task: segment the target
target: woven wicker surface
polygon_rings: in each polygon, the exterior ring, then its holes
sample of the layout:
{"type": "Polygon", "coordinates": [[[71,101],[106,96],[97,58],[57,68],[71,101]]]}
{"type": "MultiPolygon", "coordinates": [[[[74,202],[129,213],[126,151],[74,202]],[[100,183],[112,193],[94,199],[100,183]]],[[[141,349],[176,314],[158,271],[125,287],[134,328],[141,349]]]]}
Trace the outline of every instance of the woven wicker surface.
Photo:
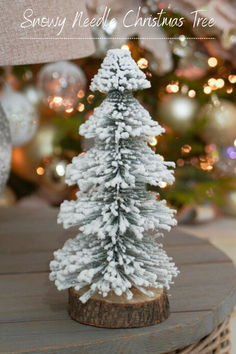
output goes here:
{"type": "Polygon", "coordinates": [[[230,319],[228,318],[212,332],[210,334],[199,341],[184,348],[168,353],[169,354],[230,354],[231,345],[230,338],[230,332],[229,323],[230,319]]]}

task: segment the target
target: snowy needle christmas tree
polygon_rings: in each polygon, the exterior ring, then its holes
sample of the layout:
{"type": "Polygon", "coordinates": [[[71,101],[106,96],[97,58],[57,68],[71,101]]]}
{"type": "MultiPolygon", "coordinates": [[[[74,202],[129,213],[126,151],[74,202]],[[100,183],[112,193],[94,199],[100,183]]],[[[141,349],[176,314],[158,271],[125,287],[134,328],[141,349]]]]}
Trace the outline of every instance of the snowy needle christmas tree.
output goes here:
{"type": "Polygon", "coordinates": [[[89,151],[74,158],[67,170],[67,184],[72,185],[77,184],[80,190],[77,194],[78,199],[74,201],[66,201],[62,204],[58,220],[66,228],[77,226],[80,232],[75,239],[69,239],[62,248],[54,253],[55,258],[50,265],[51,270],[50,279],[54,281],[59,290],[69,289],[70,299],[70,313],[73,318],[81,322],[106,327],[137,327],[157,323],[168,317],[168,300],[165,290],[172,283],[172,278],[178,274],[177,268],[157,241],[164,230],[168,230],[177,223],[173,217],[174,211],[167,206],[165,201],[160,201],[155,193],[146,190],[146,184],[156,186],[164,182],[172,184],[174,180],[172,167],[174,163],[164,161],[160,155],[154,153],[148,144],[152,137],[159,135],[165,131],[158,123],[153,121],[148,113],[132,95],[132,91],[149,88],[150,84],[143,72],[139,69],[128,50],[115,49],[109,51],[91,85],[91,91],[101,90],[108,96],[90,118],[80,129],[80,134],[87,139],[94,138],[95,144],[89,151]]]}

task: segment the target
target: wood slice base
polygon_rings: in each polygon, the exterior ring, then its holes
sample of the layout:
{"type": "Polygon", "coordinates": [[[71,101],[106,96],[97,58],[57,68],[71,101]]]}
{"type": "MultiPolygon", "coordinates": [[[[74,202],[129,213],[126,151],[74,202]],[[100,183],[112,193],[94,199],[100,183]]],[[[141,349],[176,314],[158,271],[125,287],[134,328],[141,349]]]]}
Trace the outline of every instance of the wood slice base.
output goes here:
{"type": "Polygon", "coordinates": [[[165,289],[150,289],[154,292],[154,297],[149,297],[136,289],[131,289],[134,295],[131,300],[127,300],[126,295],[118,296],[113,293],[108,294],[105,298],[98,294],[96,294],[84,304],[78,298],[85,292],[85,288],[79,291],[75,291],[74,288],[69,288],[69,313],[72,319],[84,324],[101,327],[112,328],[130,328],[151,326],[161,322],[167,319],[169,315],[169,301],[165,289]]]}

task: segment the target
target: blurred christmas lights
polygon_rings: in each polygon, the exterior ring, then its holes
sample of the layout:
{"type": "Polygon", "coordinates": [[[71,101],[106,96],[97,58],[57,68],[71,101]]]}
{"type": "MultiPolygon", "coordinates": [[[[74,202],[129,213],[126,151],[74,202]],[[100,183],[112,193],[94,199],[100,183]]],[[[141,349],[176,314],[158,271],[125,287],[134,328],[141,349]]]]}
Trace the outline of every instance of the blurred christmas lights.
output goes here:
{"type": "Polygon", "coordinates": [[[138,65],[140,69],[146,69],[148,67],[148,63],[149,64],[147,59],[145,58],[141,58],[137,61],[137,65],[138,65]]]}
{"type": "Polygon", "coordinates": [[[130,49],[128,44],[125,44],[121,46],[121,49],[125,50],[129,50],[130,49]]]}
{"type": "Polygon", "coordinates": [[[236,75],[235,75],[232,74],[228,76],[228,78],[229,82],[233,84],[236,83],[236,75]]]}
{"type": "Polygon", "coordinates": [[[151,141],[148,143],[152,146],[156,146],[158,142],[158,141],[156,137],[152,137],[151,141]]]}
{"type": "Polygon", "coordinates": [[[217,66],[218,62],[218,60],[214,57],[210,57],[208,60],[208,65],[213,68],[217,66]]]}

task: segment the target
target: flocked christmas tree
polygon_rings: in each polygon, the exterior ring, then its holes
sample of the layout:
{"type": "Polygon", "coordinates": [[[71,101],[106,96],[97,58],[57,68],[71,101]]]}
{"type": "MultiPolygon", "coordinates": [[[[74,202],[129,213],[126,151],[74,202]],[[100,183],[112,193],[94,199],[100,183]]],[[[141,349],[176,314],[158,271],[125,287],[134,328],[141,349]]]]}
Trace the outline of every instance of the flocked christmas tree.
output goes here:
{"type": "Polygon", "coordinates": [[[173,171],[174,163],[165,161],[148,146],[149,140],[165,131],[158,123],[153,121],[148,113],[132,95],[132,91],[149,88],[150,84],[143,72],[139,69],[128,50],[115,49],[108,51],[101,68],[92,81],[91,89],[103,91],[107,97],[90,118],[80,129],[80,134],[86,138],[93,138],[95,143],[89,151],[74,158],[67,170],[67,184],[72,185],[77,184],[80,190],[77,194],[78,199],[74,201],[66,201],[62,204],[58,220],[66,228],[78,226],[80,233],[73,239],[69,239],[62,248],[54,253],[54,259],[50,265],[51,270],[50,279],[54,281],[59,291],[72,287],[76,290],[86,289],[80,298],[84,304],[95,292],[105,297],[112,291],[119,296],[125,293],[130,300],[133,296],[134,288],[152,297],[151,288],[168,288],[178,271],[175,265],[157,241],[164,231],[175,225],[174,211],[167,206],[165,201],[159,200],[159,196],[147,190],[146,185],[157,186],[164,182],[172,184],[174,180],[173,171]]]}

